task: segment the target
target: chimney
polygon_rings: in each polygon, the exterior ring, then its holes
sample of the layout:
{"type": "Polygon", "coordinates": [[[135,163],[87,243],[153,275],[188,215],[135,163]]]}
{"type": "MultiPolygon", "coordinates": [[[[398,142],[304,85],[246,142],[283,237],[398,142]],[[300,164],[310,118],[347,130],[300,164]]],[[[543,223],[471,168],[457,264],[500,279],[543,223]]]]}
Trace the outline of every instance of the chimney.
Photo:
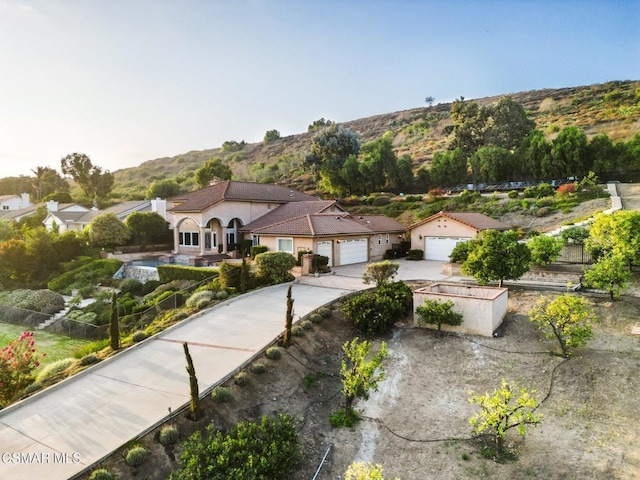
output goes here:
{"type": "Polygon", "coordinates": [[[51,201],[47,201],[46,204],[48,212],[57,212],[58,210],[58,202],[53,200],[49,200],[51,201]]]}
{"type": "Polygon", "coordinates": [[[21,208],[26,208],[30,206],[31,206],[30,197],[29,193],[22,193],[21,196],[21,208]]]}
{"type": "Polygon", "coordinates": [[[163,219],[167,220],[167,202],[159,197],[151,201],[151,210],[156,213],[160,215],[163,219]]]}

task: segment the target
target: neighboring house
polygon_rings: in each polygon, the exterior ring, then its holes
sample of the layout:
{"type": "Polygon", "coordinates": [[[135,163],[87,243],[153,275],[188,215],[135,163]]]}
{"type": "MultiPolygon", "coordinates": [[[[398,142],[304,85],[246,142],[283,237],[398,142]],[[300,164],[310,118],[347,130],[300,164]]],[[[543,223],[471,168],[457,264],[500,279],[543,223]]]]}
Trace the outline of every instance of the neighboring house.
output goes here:
{"type": "Polygon", "coordinates": [[[28,193],[23,193],[20,195],[0,195],[0,214],[9,211],[15,211],[28,208],[32,205],[30,201],[30,197],[28,193]]]}
{"type": "Polygon", "coordinates": [[[0,220],[14,221],[17,222],[26,217],[33,215],[42,204],[36,205],[33,204],[25,208],[21,208],[16,210],[6,210],[0,211],[0,220]]]}
{"type": "Polygon", "coordinates": [[[168,211],[173,215],[174,251],[181,254],[205,256],[232,251],[243,239],[251,240],[254,245],[263,245],[272,251],[284,251],[296,256],[298,251],[309,251],[330,257],[330,265],[335,266],[381,259],[385,251],[398,244],[404,236],[405,227],[395,220],[382,216],[352,216],[333,200],[324,200],[287,188],[275,185],[232,181],[224,181],[193,192],[176,196],[169,199],[174,205],[168,211]]]}
{"type": "Polygon", "coordinates": [[[85,207],[74,203],[70,204],[60,204],[54,201],[46,202],[48,213],[43,222],[48,231],[54,230],[54,224],[60,233],[67,231],[83,231],[91,222],[97,216],[104,213],[114,213],[119,220],[125,221],[128,216],[135,212],[145,213],[146,212],[156,212],[167,220],[166,204],[165,200],[155,199],[157,200],[128,201],[122,202],[103,210],[89,209],[85,207]]]}
{"type": "Polygon", "coordinates": [[[397,246],[404,237],[405,227],[400,223],[390,218],[380,215],[352,216],[334,201],[311,201],[284,205],[242,228],[242,232],[251,233],[252,243],[263,245],[274,251],[284,251],[296,256],[300,251],[317,253],[329,258],[329,266],[337,266],[383,259],[385,251],[397,246]]]}
{"type": "Polygon", "coordinates": [[[479,232],[490,229],[502,231],[509,230],[509,226],[483,214],[470,212],[446,212],[442,211],[412,225],[408,228],[411,236],[411,248],[424,250],[424,256],[425,260],[449,261],[449,256],[456,244],[472,239],[479,232]]]}

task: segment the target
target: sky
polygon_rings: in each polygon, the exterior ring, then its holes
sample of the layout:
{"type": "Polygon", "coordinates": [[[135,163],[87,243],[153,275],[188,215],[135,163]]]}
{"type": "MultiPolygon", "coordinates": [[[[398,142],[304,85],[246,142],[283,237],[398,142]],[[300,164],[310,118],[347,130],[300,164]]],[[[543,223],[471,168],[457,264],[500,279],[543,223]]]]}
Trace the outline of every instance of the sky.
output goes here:
{"type": "Polygon", "coordinates": [[[60,171],[60,158],[77,151],[89,156],[93,164],[110,171],[136,166],[147,160],[221,146],[225,140],[260,142],[267,130],[276,129],[284,136],[305,132],[309,124],[321,117],[339,122],[424,106],[427,95],[444,104],[462,96],[468,99],[537,89],[579,86],[610,81],[640,79],[640,0],[466,0],[0,0],[0,177],[30,175],[37,166],[48,166],[60,171]]]}

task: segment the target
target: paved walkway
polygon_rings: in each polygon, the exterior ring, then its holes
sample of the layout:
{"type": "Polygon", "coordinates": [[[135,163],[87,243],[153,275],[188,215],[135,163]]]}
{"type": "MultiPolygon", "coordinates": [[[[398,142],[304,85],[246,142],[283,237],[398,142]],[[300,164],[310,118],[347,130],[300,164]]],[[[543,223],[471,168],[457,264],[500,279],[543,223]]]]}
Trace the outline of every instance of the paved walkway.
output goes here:
{"type": "MultiPolygon", "coordinates": [[[[286,306],[286,284],[249,293],[221,304],[197,315],[188,320],[24,401],[0,411],[0,480],[27,480],[38,478],[50,480],[70,478],[111,453],[130,440],[149,430],[167,418],[170,409],[175,412],[189,401],[189,389],[182,343],[188,341],[202,393],[229,377],[261,351],[282,333],[286,306]]],[[[338,283],[329,287],[295,284],[293,288],[295,319],[349,292],[338,283]]]]}

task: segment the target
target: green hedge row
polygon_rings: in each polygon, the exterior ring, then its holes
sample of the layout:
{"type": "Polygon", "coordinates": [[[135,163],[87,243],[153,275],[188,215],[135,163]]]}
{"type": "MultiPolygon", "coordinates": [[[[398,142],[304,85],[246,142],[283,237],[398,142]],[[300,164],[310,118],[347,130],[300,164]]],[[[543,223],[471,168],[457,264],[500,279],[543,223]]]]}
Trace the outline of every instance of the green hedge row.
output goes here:
{"type": "Polygon", "coordinates": [[[48,282],[47,286],[51,290],[64,293],[70,293],[71,288],[80,288],[83,286],[93,285],[111,279],[121,266],[122,261],[114,259],[97,259],[65,273],[48,282]]]}
{"type": "Polygon", "coordinates": [[[216,268],[209,268],[174,265],[158,265],[157,267],[159,278],[162,283],[166,283],[176,280],[188,280],[198,282],[213,278],[218,277],[219,273],[216,268]]]}

